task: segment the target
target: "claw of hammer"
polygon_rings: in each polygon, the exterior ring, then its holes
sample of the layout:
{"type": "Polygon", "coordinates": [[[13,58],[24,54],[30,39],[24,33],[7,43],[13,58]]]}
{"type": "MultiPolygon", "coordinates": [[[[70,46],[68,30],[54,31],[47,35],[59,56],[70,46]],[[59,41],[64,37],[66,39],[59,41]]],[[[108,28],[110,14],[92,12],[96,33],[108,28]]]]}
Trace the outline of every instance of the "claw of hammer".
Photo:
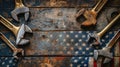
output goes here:
{"type": "Polygon", "coordinates": [[[29,8],[27,7],[21,7],[19,8],[14,9],[11,13],[12,17],[17,21],[18,21],[18,19],[17,15],[24,13],[25,13],[24,17],[25,15],[25,21],[27,21],[29,17],[29,8]]]}

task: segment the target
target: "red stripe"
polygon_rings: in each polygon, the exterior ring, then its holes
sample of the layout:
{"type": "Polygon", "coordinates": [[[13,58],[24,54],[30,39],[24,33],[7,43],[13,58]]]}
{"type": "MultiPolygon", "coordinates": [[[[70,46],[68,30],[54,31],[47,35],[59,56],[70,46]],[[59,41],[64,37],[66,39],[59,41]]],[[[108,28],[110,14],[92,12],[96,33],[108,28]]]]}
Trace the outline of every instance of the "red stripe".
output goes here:
{"type": "MultiPolygon", "coordinates": [[[[119,53],[120,51],[120,39],[119,41],[119,53]]],[[[120,65],[120,56],[119,58],[119,67],[120,65]]]]}
{"type": "Polygon", "coordinates": [[[114,57],[111,62],[112,67],[114,67],[114,63],[115,65],[114,61],[114,57]]]}
{"type": "Polygon", "coordinates": [[[97,63],[94,59],[93,65],[94,63],[94,67],[97,67],[97,63]]]}

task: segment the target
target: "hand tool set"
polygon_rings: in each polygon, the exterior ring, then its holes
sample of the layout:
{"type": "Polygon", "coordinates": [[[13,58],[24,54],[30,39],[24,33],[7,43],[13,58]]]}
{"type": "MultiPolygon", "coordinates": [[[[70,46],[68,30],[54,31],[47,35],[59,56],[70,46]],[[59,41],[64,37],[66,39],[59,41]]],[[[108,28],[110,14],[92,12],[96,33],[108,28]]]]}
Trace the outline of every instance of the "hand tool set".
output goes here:
{"type": "MultiPolygon", "coordinates": [[[[0,14],[0,22],[6,27],[10,30],[12,31],[16,38],[16,43],[14,43],[18,46],[25,45],[29,43],[30,41],[23,36],[27,33],[32,33],[32,30],[24,23],[28,20],[29,16],[29,8],[24,6],[22,2],[22,0],[15,0],[15,5],[16,5],[14,10],[11,12],[12,18],[21,23],[21,25],[20,26],[16,26],[14,25],[9,21],[2,16],[0,14]],[[19,20],[18,17],[18,15],[22,15],[20,14],[24,14],[23,18],[24,18],[23,22],[21,19],[22,18],[21,16],[19,20]]],[[[23,57],[24,53],[24,50],[20,48],[18,48],[13,44],[0,32],[0,38],[12,49],[13,53],[13,57],[18,59],[18,58],[17,54],[20,53],[23,57]]]]}
{"type": "MultiPolygon", "coordinates": [[[[20,55],[24,56],[24,50],[21,48],[17,48],[17,46],[23,46],[31,42],[30,41],[30,40],[26,38],[25,39],[25,34],[28,33],[33,33],[33,32],[29,26],[27,25],[26,24],[27,20],[28,22],[29,16],[30,11],[28,7],[24,6],[24,3],[23,5],[22,0],[15,0],[15,8],[12,12],[11,10],[11,15],[13,19],[20,23],[20,26],[17,26],[13,24],[2,16],[1,14],[0,17],[0,23],[2,24],[10,30],[15,36],[15,45],[8,40],[8,39],[4,34],[0,32],[0,37],[7,45],[13,52],[13,55],[12,56],[17,59],[19,58],[18,54],[22,54],[20,55]]],[[[98,14],[104,6],[108,1],[109,0],[99,0],[97,4],[91,9],[90,10],[88,9],[81,9],[76,15],[76,20],[80,18],[81,14],[82,15],[85,17],[85,21],[83,21],[82,25],[81,23],[81,28],[82,26],[87,28],[88,27],[95,26],[97,22],[97,16],[98,14]]],[[[110,62],[113,57],[113,55],[110,51],[113,47],[116,42],[120,37],[120,30],[117,31],[117,32],[109,42],[106,46],[101,49],[94,50],[94,59],[96,60],[100,59],[104,61],[101,63],[106,63],[110,62]]],[[[94,46],[100,46],[101,42],[100,42],[103,35],[105,35],[105,34],[116,22],[120,17],[120,12],[116,17],[112,19],[106,27],[98,33],[89,33],[87,42],[90,44],[92,44],[94,46]]]]}

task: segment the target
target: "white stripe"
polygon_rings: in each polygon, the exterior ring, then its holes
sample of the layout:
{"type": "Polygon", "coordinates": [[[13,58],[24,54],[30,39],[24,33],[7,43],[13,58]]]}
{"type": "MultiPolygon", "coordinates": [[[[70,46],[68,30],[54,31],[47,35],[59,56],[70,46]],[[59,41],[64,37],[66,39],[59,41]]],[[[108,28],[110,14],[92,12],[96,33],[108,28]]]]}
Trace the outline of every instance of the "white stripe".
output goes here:
{"type": "Polygon", "coordinates": [[[94,58],[93,57],[89,57],[88,67],[93,67],[94,65],[94,58]]]}

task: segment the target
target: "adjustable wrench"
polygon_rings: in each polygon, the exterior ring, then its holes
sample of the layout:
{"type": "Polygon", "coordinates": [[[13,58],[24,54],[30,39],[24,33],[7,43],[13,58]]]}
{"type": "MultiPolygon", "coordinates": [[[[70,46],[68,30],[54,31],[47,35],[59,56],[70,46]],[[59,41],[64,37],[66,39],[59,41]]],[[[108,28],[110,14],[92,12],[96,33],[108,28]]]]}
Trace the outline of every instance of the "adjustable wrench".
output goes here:
{"type": "Polygon", "coordinates": [[[32,32],[30,28],[29,30],[29,28],[26,24],[25,26],[25,30],[23,26],[25,25],[23,25],[19,27],[18,27],[14,25],[6,19],[0,15],[0,22],[9,29],[13,32],[16,37],[16,45],[21,45],[29,43],[29,40],[25,39],[24,40],[24,36],[25,32],[30,32],[31,33],[32,32]]]}
{"type": "Polygon", "coordinates": [[[94,57],[96,61],[98,58],[98,56],[102,56],[105,57],[103,64],[104,63],[108,63],[113,57],[112,53],[110,53],[110,50],[116,42],[120,37],[120,30],[119,30],[110,41],[103,49],[99,50],[94,50],[94,57]]]}
{"type": "MultiPolygon", "coordinates": [[[[98,14],[102,8],[107,2],[109,0],[99,0],[99,2],[90,10],[85,9],[81,9],[76,15],[76,18],[78,18],[82,15],[84,16],[86,20],[81,24],[81,26],[86,27],[92,26],[95,25],[97,20],[96,19],[96,18],[98,14]]],[[[76,20],[77,20],[78,19],[76,19],[76,20]]]]}
{"type": "Polygon", "coordinates": [[[17,15],[20,14],[24,13],[25,15],[24,14],[25,18],[25,21],[27,21],[29,17],[29,8],[24,6],[22,2],[22,0],[15,0],[15,8],[11,13],[12,17],[17,21],[19,21],[17,15]]]}
{"type": "MultiPolygon", "coordinates": [[[[15,0],[15,9],[11,12],[12,18],[14,18],[16,21],[18,21],[23,24],[21,25],[20,30],[22,32],[20,34],[24,34],[25,33],[25,31],[28,31],[29,33],[32,33],[32,31],[29,26],[26,25],[25,22],[28,20],[29,17],[29,8],[24,6],[22,2],[22,0],[15,0]],[[21,16],[18,20],[18,15],[20,15],[20,14],[22,15],[22,14],[24,14],[24,17],[22,18],[21,16]],[[23,19],[24,18],[24,20],[23,19]],[[25,18],[24,18],[25,17],[25,18]]],[[[20,38],[21,36],[19,36],[20,38]]],[[[18,43],[18,41],[16,41],[18,43]]],[[[19,39],[20,40],[20,39],[19,39]]]]}
{"type": "Polygon", "coordinates": [[[18,59],[18,58],[17,54],[20,53],[23,57],[24,53],[24,50],[20,48],[16,48],[4,35],[0,32],[0,38],[11,48],[13,52],[13,57],[17,59],[18,59]]]}
{"type": "Polygon", "coordinates": [[[88,43],[92,43],[92,45],[99,45],[100,43],[100,39],[107,31],[107,30],[111,29],[109,28],[113,26],[112,25],[116,22],[115,21],[120,18],[120,13],[109,23],[103,30],[96,34],[95,33],[93,34],[89,34],[88,37],[89,35],[88,39],[88,43]]]}

